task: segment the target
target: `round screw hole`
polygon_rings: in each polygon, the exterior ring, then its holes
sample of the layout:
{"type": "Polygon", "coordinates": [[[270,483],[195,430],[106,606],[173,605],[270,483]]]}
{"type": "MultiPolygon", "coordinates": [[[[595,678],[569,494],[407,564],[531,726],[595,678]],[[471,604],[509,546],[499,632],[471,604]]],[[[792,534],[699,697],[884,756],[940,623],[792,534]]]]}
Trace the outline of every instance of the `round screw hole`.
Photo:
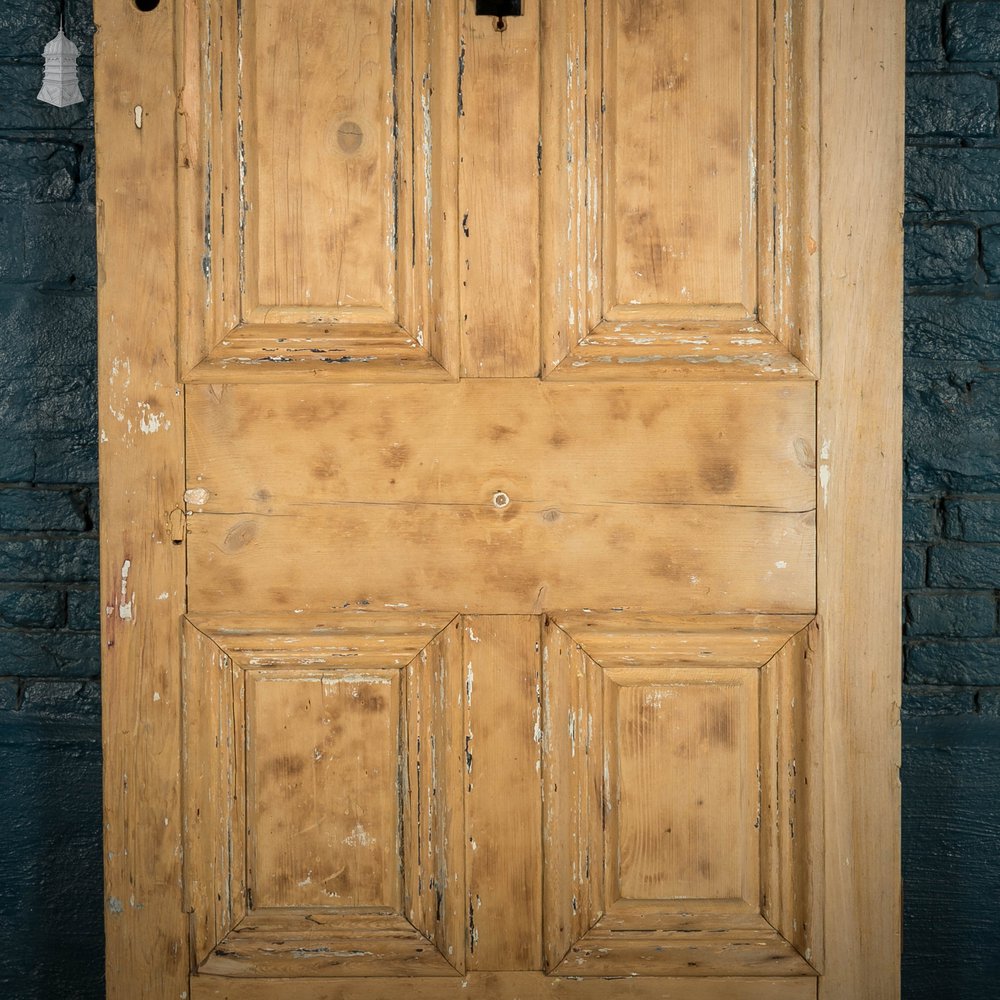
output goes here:
{"type": "Polygon", "coordinates": [[[497,509],[503,509],[510,504],[510,498],[505,492],[500,491],[494,494],[492,502],[497,509]]]}
{"type": "Polygon", "coordinates": [[[135,7],[142,12],[149,12],[154,10],[159,6],[160,0],[133,0],[135,7]]]}

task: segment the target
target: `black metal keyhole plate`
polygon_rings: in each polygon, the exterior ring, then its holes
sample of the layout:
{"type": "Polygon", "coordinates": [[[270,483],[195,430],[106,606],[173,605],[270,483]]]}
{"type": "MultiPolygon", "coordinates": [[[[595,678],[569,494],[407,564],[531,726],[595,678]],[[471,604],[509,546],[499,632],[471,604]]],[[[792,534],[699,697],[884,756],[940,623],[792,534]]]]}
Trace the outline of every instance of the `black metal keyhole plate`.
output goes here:
{"type": "Polygon", "coordinates": [[[522,0],[476,0],[476,15],[481,15],[502,18],[522,15],[522,0]]]}

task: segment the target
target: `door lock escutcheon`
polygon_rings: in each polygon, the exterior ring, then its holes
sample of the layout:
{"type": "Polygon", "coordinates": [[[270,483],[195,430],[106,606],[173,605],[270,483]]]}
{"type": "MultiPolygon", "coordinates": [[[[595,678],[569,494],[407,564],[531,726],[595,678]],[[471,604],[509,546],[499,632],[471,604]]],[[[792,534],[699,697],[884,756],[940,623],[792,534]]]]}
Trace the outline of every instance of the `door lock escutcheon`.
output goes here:
{"type": "Polygon", "coordinates": [[[512,16],[522,16],[522,0],[476,0],[476,15],[491,16],[495,18],[495,28],[499,31],[504,31],[506,27],[505,18],[512,16]]]}

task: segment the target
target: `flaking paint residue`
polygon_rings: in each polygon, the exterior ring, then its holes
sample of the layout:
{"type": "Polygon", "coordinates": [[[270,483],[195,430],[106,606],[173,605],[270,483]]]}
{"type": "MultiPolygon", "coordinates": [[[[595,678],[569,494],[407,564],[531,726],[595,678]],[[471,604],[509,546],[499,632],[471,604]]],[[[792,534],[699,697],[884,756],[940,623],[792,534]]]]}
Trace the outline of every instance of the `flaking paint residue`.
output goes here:
{"type": "Polygon", "coordinates": [[[131,567],[131,560],[125,559],[122,565],[121,572],[121,576],[120,597],[118,611],[119,618],[124,621],[129,621],[133,620],[135,599],[133,594],[131,598],[128,597],[128,579],[131,567]]]}

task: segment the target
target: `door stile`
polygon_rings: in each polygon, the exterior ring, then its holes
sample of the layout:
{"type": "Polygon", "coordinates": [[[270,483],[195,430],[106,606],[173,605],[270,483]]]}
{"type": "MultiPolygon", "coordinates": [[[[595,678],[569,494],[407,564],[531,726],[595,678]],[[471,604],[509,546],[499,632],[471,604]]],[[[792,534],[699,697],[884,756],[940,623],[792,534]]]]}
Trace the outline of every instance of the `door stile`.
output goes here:
{"type": "Polygon", "coordinates": [[[900,616],[902,416],[902,268],[904,13],[901,0],[860,5],[844,0],[826,0],[822,30],[822,259],[823,375],[818,387],[818,598],[825,710],[826,960],[819,1000],[892,999],[899,996],[900,902],[898,891],[900,866],[900,616]]]}
{"type": "Polygon", "coordinates": [[[147,14],[120,0],[99,0],[95,3],[96,135],[101,154],[97,185],[99,285],[99,455],[102,504],[101,561],[103,663],[102,674],[104,781],[106,974],[108,1000],[185,996],[188,989],[188,920],[182,904],[181,873],[180,619],[185,599],[185,553],[172,528],[172,513],[182,507],[184,436],[183,390],[176,377],[176,165],[175,24],[172,3],[147,14]]]}

